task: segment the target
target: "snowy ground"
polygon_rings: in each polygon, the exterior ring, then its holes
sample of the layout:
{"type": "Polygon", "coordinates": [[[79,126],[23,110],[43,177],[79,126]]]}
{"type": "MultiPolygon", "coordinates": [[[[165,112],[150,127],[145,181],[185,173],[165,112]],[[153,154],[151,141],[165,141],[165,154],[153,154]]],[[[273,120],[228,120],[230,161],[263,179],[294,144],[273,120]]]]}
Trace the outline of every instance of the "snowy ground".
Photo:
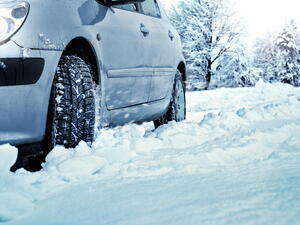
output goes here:
{"type": "Polygon", "coordinates": [[[0,222],[6,224],[35,225],[100,225],[197,225],[213,224],[220,225],[245,225],[276,224],[293,225],[300,224],[300,90],[283,84],[270,85],[259,82],[256,88],[232,89],[224,89],[195,93],[188,93],[188,120],[181,123],[172,123],[154,131],[150,124],[140,125],[130,125],[100,132],[97,140],[90,149],[83,142],[74,150],[68,150],[58,147],[49,156],[42,172],[31,174],[22,170],[14,174],[6,172],[16,157],[16,150],[9,146],[0,146],[0,222]]]}

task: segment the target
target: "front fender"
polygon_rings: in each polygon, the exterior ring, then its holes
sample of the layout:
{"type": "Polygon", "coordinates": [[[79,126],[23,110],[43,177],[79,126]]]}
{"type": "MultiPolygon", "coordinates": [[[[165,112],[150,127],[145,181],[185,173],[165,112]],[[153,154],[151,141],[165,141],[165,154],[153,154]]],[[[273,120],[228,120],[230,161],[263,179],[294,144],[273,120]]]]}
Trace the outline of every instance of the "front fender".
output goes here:
{"type": "Polygon", "coordinates": [[[94,0],[58,1],[60,0],[27,0],[30,4],[30,12],[25,22],[21,28],[11,39],[21,47],[26,48],[48,50],[56,50],[61,51],[65,49],[65,48],[71,40],[77,37],[83,37],[92,42],[96,37],[92,26],[95,21],[99,22],[102,16],[106,15],[107,8],[99,4],[94,0]]]}

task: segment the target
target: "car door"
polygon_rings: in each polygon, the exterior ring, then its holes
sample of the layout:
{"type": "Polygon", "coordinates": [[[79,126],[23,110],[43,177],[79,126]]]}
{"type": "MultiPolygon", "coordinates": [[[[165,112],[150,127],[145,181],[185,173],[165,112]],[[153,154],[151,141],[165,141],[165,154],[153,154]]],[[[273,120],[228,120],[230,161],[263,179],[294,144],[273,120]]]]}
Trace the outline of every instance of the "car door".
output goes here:
{"type": "Polygon", "coordinates": [[[142,21],[143,17],[141,13],[139,13],[138,4],[130,4],[126,5],[118,6],[108,8],[105,17],[100,21],[98,23],[97,29],[101,37],[101,41],[99,43],[102,56],[102,61],[101,63],[106,73],[106,77],[104,86],[105,100],[108,109],[113,110],[141,104],[147,102],[149,98],[149,90],[151,82],[151,71],[147,70],[148,66],[148,53],[144,50],[150,48],[151,44],[150,40],[147,36],[147,31],[143,30],[142,21]]]}
{"type": "Polygon", "coordinates": [[[147,0],[141,3],[142,9],[145,16],[149,22],[149,26],[151,41],[151,63],[153,70],[153,76],[151,82],[150,92],[149,99],[150,102],[163,99],[168,95],[173,86],[174,77],[176,72],[175,54],[173,53],[178,49],[174,40],[175,36],[174,34],[174,28],[170,24],[168,18],[161,12],[162,8],[157,0],[147,0]]]}

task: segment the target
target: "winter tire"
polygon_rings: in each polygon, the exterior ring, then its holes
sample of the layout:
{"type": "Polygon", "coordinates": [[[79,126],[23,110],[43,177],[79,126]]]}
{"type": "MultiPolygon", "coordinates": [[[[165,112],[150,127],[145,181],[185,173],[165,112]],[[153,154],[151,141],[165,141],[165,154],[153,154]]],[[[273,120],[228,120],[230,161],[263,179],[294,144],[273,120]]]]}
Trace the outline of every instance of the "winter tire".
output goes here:
{"type": "Polygon", "coordinates": [[[174,121],[178,122],[182,121],[186,119],[186,107],[185,86],[181,74],[178,70],[175,77],[175,80],[171,99],[170,104],[166,113],[159,119],[154,121],[154,124],[156,128],[171,121],[174,121]]]}
{"type": "Polygon", "coordinates": [[[56,74],[52,90],[52,95],[50,103],[52,110],[52,119],[50,119],[50,148],[52,148],[56,145],[61,145],[70,148],[77,146],[80,141],[92,142],[94,137],[95,115],[95,87],[89,67],[82,59],[73,55],[71,56],[63,56],[59,64],[56,74]]]}

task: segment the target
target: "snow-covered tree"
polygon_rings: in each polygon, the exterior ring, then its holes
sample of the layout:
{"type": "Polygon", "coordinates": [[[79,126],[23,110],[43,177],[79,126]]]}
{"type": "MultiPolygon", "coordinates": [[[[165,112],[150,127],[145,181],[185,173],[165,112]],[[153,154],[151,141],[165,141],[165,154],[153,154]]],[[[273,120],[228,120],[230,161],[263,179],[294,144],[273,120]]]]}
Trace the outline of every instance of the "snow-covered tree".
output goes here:
{"type": "Polygon", "coordinates": [[[283,30],[281,34],[279,35],[277,39],[276,46],[278,48],[279,54],[279,78],[281,82],[292,84],[292,85],[297,86],[299,85],[298,81],[300,74],[300,63],[299,46],[297,46],[297,41],[296,37],[298,30],[297,32],[297,27],[294,21],[292,20],[283,30]]]}
{"type": "Polygon", "coordinates": [[[251,86],[255,84],[258,79],[251,74],[250,67],[249,57],[245,54],[245,47],[241,45],[240,47],[236,47],[232,50],[225,53],[223,57],[221,57],[216,64],[217,68],[214,69],[215,73],[215,79],[212,79],[211,86],[220,87],[234,87],[251,86]]]}
{"type": "Polygon", "coordinates": [[[179,32],[182,38],[184,54],[187,60],[190,78],[191,88],[201,88],[200,86],[194,84],[205,83],[205,88],[209,88],[210,83],[213,75],[220,74],[215,72],[222,67],[222,71],[229,75],[229,71],[236,70],[237,68],[232,58],[236,58],[236,49],[234,49],[241,33],[241,28],[234,16],[233,8],[228,0],[185,0],[179,2],[178,6],[174,8],[169,13],[171,20],[179,32]],[[220,65],[220,63],[225,63],[226,59],[230,60],[233,67],[226,65],[220,65]]]}
{"type": "Polygon", "coordinates": [[[271,82],[279,80],[278,79],[278,70],[279,54],[278,50],[275,45],[276,41],[276,37],[272,34],[268,33],[266,37],[257,39],[254,44],[253,66],[254,70],[253,70],[257,75],[258,76],[262,78],[267,82],[271,82]]]}
{"type": "Polygon", "coordinates": [[[297,27],[293,20],[283,28],[279,35],[269,34],[264,38],[258,39],[255,43],[254,67],[258,73],[265,81],[272,82],[282,82],[291,84],[295,86],[299,86],[300,76],[300,40],[297,27]]]}

